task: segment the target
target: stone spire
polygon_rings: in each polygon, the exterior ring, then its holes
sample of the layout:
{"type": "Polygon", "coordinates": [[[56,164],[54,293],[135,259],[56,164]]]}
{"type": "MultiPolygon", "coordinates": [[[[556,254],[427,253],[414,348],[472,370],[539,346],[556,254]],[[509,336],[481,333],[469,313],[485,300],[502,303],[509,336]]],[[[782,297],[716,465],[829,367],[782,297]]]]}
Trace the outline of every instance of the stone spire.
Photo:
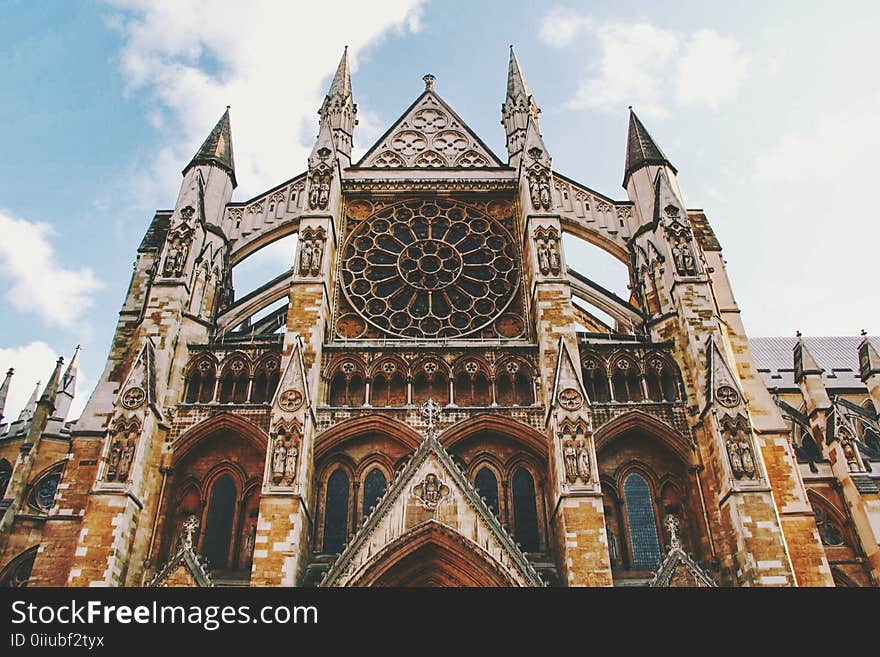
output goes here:
{"type": "Polygon", "coordinates": [[[794,377],[796,383],[800,383],[805,376],[812,375],[821,375],[825,370],[819,366],[803,340],[801,333],[797,332],[797,341],[794,347],[793,352],[794,367],[795,371],[794,377]]]}
{"type": "Polygon", "coordinates": [[[530,121],[539,135],[538,115],[540,110],[534,99],[522,73],[512,45],[510,51],[506,98],[502,106],[502,124],[506,132],[508,154],[511,159],[522,151],[527,129],[530,121]]]}
{"type": "Polygon", "coordinates": [[[10,368],[7,372],[4,380],[2,384],[0,384],[0,423],[5,416],[5,406],[12,376],[14,372],[13,368],[10,368]]]}
{"type": "Polygon", "coordinates": [[[49,404],[54,408],[59,386],[59,382],[61,377],[61,372],[64,360],[63,357],[59,356],[52,374],[39,400],[38,405],[49,404]]]}
{"type": "Polygon", "coordinates": [[[184,171],[184,175],[192,167],[198,165],[215,165],[227,171],[231,179],[233,187],[237,186],[234,161],[229,111],[231,107],[227,106],[226,110],[184,171]]]}
{"type": "Polygon", "coordinates": [[[353,142],[353,130],[357,122],[356,118],[357,108],[353,101],[348,53],[348,46],[346,46],[324,101],[319,111],[321,126],[319,138],[315,148],[326,147],[324,134],[329,131],[335,151],[345,157],[344,166],[350,164],[350,159],[353,142]]]}
{"type": "MultiPolygon", "coordinates": [[[[880,373],[880,356],[873,345],[869,340],[866,332],[862,331],[863,340],[858,349],[860,368],[860,377],[865,383],[872,375],[880,373]]],[[[0,411],[2,411],[2,406],[0,406],[0,411]]]]}
{"type": "Polygon", "coordinates": [[[58,395],[56,402],[55,417],[66,418],[75,395],[76,383],[81,346],[77,345],[73,356],[62,378],[57,391],[58,395]]]}
{"type": "Polygon", "coordinates": [[[653,139],[630,106],[630,109],[625,171],[623,186],[626,187],[631,174],[642,167],[650,165],[666,165],[677,175],[677,170],[671,163],[653,139]]]}
{"type": "Polygon", "coordinates": [[[32,417],[36,408],[40,393],[41,381],[37,381],[33,391],[28,401],[20,413],[18,420],[19,422],[28,420],[32,417]]]}

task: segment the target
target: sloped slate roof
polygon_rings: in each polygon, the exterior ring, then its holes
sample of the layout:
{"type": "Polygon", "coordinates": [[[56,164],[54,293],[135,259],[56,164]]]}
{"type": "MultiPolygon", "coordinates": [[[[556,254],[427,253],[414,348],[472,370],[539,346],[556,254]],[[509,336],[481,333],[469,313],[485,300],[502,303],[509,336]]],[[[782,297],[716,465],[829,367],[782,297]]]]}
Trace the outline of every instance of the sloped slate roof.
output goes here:
{"type": "MultiPolygon", "coordinates": [[[[863,338],[859,336],[823,336],[802,338],[807,347],[819,366],[824,369],[822,376],[826,386],[830,389],[865,389],[859,375],[858,348],[863,338]]],[[[749,340],[757,368],[768,388],[797,389],[798,385],[794,381],[794,372],[793,351],[797,338],[793,337],[756,337],[749,340]]],[[[869,339],[876,349],[880,343],[880,338],[870,337],[869,339]]]]}

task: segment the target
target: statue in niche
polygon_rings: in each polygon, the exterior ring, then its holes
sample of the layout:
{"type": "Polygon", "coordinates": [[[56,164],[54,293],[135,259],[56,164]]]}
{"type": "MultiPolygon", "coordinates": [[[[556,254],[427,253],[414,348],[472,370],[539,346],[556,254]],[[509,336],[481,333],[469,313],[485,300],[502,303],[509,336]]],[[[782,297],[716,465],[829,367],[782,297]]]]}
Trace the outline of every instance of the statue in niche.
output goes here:
{"type": "Polygon", "coordinates": [[[848,467],[850,471],[861,471],[858,454],[853,441],[846,433],[841,436],[841,443],[844,455],[846,459],[848,467]]]}
{"type": "Polygon", "coordinates": [[[754,478],[756,474],[756,467],[751,448],[747,440],[741,440],[739,444],[740,460],[742,464],[743,473],[749,478],[754,478]]]}
{"type": "Polygon", "coordinates": [[[563,445],[563,458],[567,482],[571,483],[575,483],[578,475],[578,454],[571,440],[567,440],[563,445]]]}
{"type": "Polygon", "coordinates": [[[313,250],[311,240],[302,240],[301,250],[300,273],[302,275],[308,275],[312,268],[313,256],[313,250]]]}
{"type": "Polygon", "coordinates": [[[541,177],[539,189],[540,189],[540,202],[542,207],[547,210],[551,210],[551,194],[549,181],[546,174],[541,177]]]}
{"type": "Polygon", "coordinates": [[[330,181],[330,172],[319,168],[312,176],[309,197],[309,204],[311,209],[326,209],[329,201],[330,181]]]}
{"type": "Polygon", "coordinates": [[[322,243],[320,239],[316,238],[313,242],[312,251],[312,259],[310,271],[312,276],[317,276],[320,270],[322,255],[322,243]]]}
{"type": "Polygon", "coordinates": [[[163,275],[167,277],[179,277],[183,275],[189,251],[189,236],[180,235],[176,235],[171,238],[163,269],[163,275]]]}
{"type": "Polygon", "coordinates": [[[115,440],[112,445],[108,457],[107,481],[114,481],[117,474],[122,451],[120,440],[115,440]]]}
{"type": "Polygon", "coordinates": [[[117,480],[121,482],[126,481],[133,457],[134,451],[134,440],[130,437],[126,442],[122,450],[119,464],[117,480]]]}
{"type": "Polygon", "coordinates": [[[684,276],[693,276],[697,274],[696,265],[694,257],[690,246],[683,237],[679,237],[672,249],[673,255],[673,259],[675,263],[677,274],[684,276]]]}
{"type": "Polygon", "coordinates": [[[296,475],[296,468],[298,453],[298,449],[295,443],[292,443],[287,450],[284,467],[284,478],[288,484],[292,484],[294,482],[296,475]]]}
{"type": "Polygon", "coordinates": [[[590,458],[588,446],[585,442],[580,442],[577,451],[577,472],[584,484],[589,483],[591,476],[590,458]]]}
{"type": "Polygon", "coordinates": [[[537,210],[541,208],[540,191],[540,186],[537,175],[533,174],[529,178],[529,185],[530,197],[533,208],[537,210]]]}
{"type": "Polygon", "coordinates": [[[542,240],[538,240],[537,252],[539,268],[540,272],[544,275],[548,275],[550,272],[550,253],[547,244],[542,240]]]}
{"type": "Polygon", "coordinates": [[[726,442],[726,446],[732,471],[734,475],[737,479],[741,477],[744,472],[744,468],[740,454],[739,447],[736,441],[729,437],[726,442]]]}
{"type": "Polygon", "coordinates": [[[547,246],[549,254],[549,269],[555,276],[561,273],[561,260],[555,236],[550,236],[547,241],[547,246]]]}
{"type": "Polygon", "coordinates": [[[276,439],[272,459],[272,479],[274,483],[280,483],[283,478],[285,473],[286,455],[287,450],[282,439],[282,433],[276,439]]]}

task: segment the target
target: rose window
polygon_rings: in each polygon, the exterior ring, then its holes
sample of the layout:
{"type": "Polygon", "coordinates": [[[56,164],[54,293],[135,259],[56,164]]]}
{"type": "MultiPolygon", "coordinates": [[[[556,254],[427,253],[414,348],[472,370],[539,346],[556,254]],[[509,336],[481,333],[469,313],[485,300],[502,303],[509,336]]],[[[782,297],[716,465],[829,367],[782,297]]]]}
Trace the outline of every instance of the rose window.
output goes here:
{"type": "Polygon", "coordinates": [[[343,290],[350,304],[368,322],[381,330],[404,337],[446,338],[468,334],[488,325],[505,310],[514,297],[518,281],[514,243],[508,231],[494,219],[475,208],[448,201],[410,201],[385,208],[357,226],[348,237],[343,250],[343,290]]]}

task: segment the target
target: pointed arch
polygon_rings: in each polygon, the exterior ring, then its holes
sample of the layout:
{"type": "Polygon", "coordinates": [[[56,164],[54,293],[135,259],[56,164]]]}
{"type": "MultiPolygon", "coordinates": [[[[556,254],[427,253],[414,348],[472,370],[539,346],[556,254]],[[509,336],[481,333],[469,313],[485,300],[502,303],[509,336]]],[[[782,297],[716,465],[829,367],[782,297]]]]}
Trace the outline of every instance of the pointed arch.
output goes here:
{"type": "Polygon", "coordinates": [[[359,570],[348,583],[349,586],[421,586],[426,587],[441,586],[504,587],[520,586],[517,579],[488,552],[450,527],[432,519],[422,523],[382,549],[359,570]]]}
{"type": "Polygon", "coordinates": [[[415,430],[402,422],[377,414],[373,414],[351,419],[332,426],[317,436],[315,443],[314,457],[317,462],[331,451],[350,439],[369,433],[380,433],[395,440],[411,451],[417,448],[422,438],[415,430]]]}
{"type": "Polygon", "coordinates": [[[658,419],[639,410],[633,410],[618,416],[596,429],[594,436],[595,446],[597,454],[616,438],[633,429],[638,429],[656,438],[665,445],[680,459],[689,466],[694,458],[690,439],[658,419]]]}
{"type": "Polygon", "coordinates": [[[173,454],[172,465],[179,463],[190,451],[204,440],[213,437],[217,432],[226,431],[234,432],[244,438],[258,450],[265,451],[268,443],[268,436],[262,429],[245,419],[233,414],[223,412],[193,426],[176,439],[172,446],[173,454]]]}
{"type": "Polygon", "coordinates": [[[512,419],[486,413],[482,413],[471,418],[463,420],[444,430],[440,437],[440,441],[447,450],[451,452],[458,443],[472,436],[476,433],[486,431],[496,433],[519,443],[529,451],[539,457],[546,458],[548,451],[547,442],[544,436],[532,427],[512,419]]]}

